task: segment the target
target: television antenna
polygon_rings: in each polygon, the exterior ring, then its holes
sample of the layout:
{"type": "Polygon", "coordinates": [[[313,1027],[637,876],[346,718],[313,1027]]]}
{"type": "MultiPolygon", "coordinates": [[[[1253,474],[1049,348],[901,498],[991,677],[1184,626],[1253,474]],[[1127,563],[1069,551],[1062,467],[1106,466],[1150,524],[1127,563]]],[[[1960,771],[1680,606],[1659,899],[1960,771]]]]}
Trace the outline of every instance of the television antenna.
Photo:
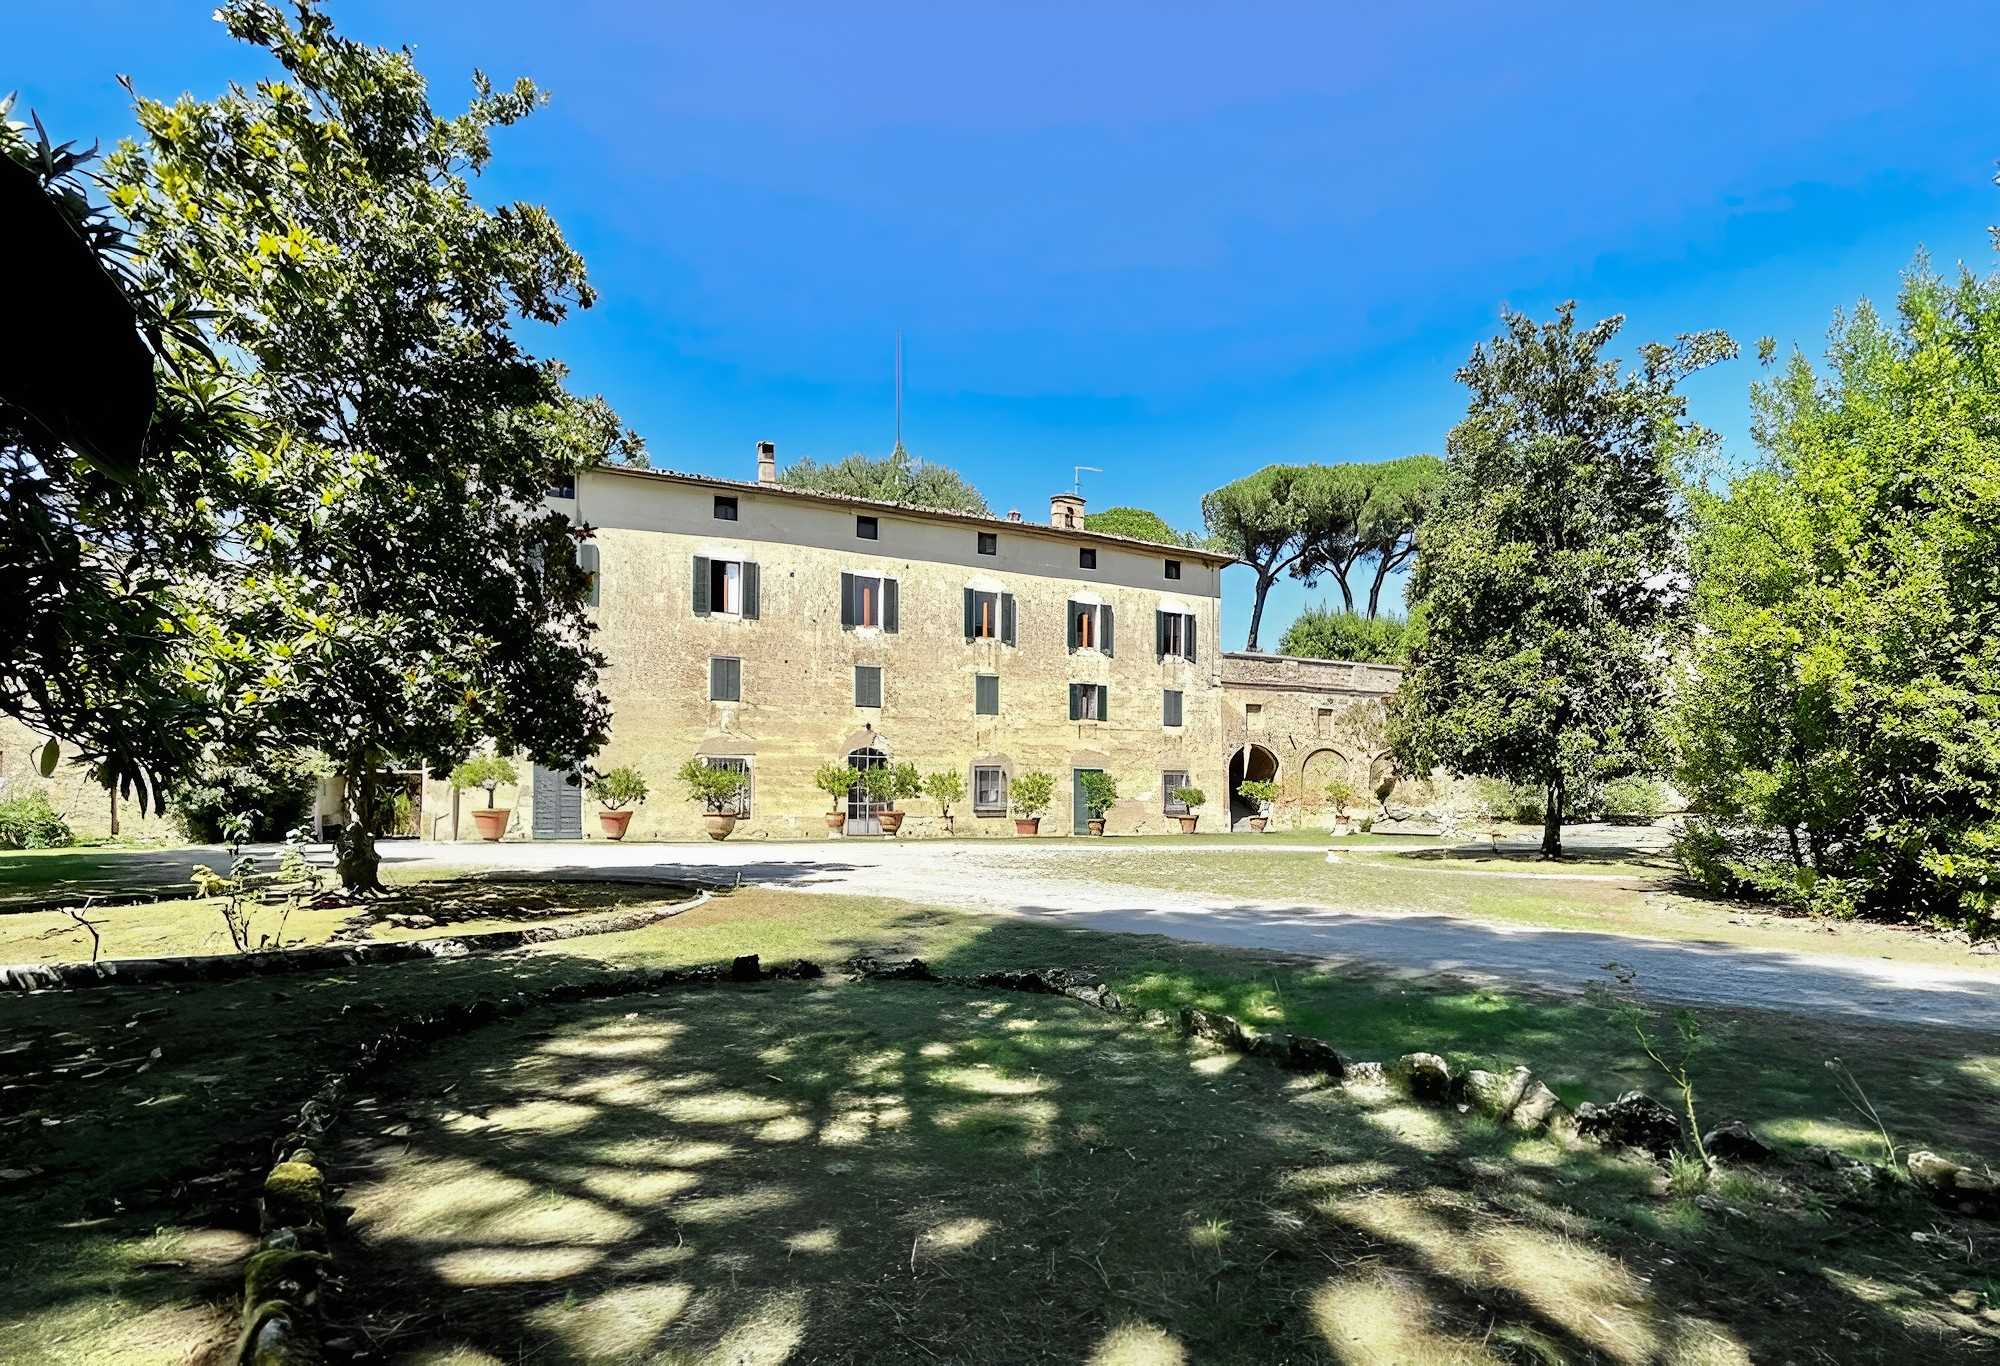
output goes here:
{"type": "Polygon", "coordinates": [[[895,410],[895,451],[902,452],[903,372],[902,335],[899,328],[895,335],[894,385],[895,395],[894,402],[895,410]]]}
{"type": "Polygon", "coordinates": [[[1081,498],[1081,474],[1085,472],[1100,473],[1104,470],[1100,467],[1077,465],[1073,467],[1073,492],[1081,498]]]}

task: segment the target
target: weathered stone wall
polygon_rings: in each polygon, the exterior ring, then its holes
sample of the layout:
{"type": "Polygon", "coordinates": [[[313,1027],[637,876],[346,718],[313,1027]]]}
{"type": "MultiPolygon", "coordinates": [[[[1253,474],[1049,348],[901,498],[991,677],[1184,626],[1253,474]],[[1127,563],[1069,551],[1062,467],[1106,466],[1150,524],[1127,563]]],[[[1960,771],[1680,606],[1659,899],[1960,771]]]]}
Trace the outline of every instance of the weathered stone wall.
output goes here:
{"type": "Polygon", "coordinates": [[[1270,816],[1270,828],[1331,827],[1334,813],[1324,796],[1326,782],[1344,775],[1361,795],[1352,812],[1361,816],[1374,806],[1369,793],[1372,767],[1383,752],[1382,709],[1401,680],[1401,669],[1386,665],[1231,652],[1221,658],[1224,762],[1255,745],[1271,754],[1282,793],[1270,816]]]}
{"type": "MultiPolygon", "coordinates": [[[[0,799],[40,789],[48,798],[51,805],[67,819],[77,840],[100,839],[113,834],[111,795],[79,767],[65,760],[50,778],[40,776],[35,760],[47,740],[11,717],[0,717],[0,799]]],[[[121,800],[117,803],[117,833],[125,837],[162,842],[179,841],[180,835],[170,819],[153,811],[142,815],[135,801],[121,800]]]]}
{"type": "MultiPolygon", "coordinates": [[[[1012,834],[1011,817],[975,815],[970,792],[974,763],[998,763],[1012,776],[1039,768],[1056,778],[1055,802],[1042,820],[1044,834],[1070,832],[1072,769],[1104,768],[1128,795],[1108,815],[1112,832],[1161,832],[1175,826],[1162,809],[1162,773],[1177,769],[1213,795],[1225,787],[1219,561],[1190,551],[1134,545],[1034,524],[960,521],[667,476],[605,471],[583,477],[571,514],[597,528],[599,645],[611,661],[603,681],[614,706],[613,736],[595,764],[638,768],[654,789],[631,823],[629,838],[699,838],[702,822],[672,776],[695,753],[748,759],[753,781],[751,811],[734,838],[825,837],[828,799],[811,784],[816,769],[866,745],[927,772],[950,768],[965,777],[969,795],[954,810],[959,834],[1012,834]],[[761,598],[758,619],[692,610],[696,557],[757,562],[761,598]],[[841,573],[884,575],[898,580],[899,631],[841,626],[841,573]],[[966,587],[1015,595],[1018,643],[964,639],[963,594],[966,587]],[[1068,603],[1090,594],[1113,608],[1113,652],[1068,649],[1068,603]],[[1191,613],[1196,619],[1196,659],[1158,657],[1156,611],[1191,613]],[[1108,687],[1107,721],[1068,720],[1071,682],[1108,687]],[[709,701],[710,657],[741,659],[741,702],[709,701]],[[883,669],[881,708],[855,707],[853,669],[860,664],[883,669]],[[975,674],[1000,677],[1000,714],[974,715],[975,674]],[[1183,725],[1163,725],[1163,691],[1183,692],[1183,725]],[[718,493],[737,498],[737,521],[713,516],[718,493]],[[878,518],[879,539],[856,536],[858,513],[878,518]],[[982,529],[999,537],[995,556],[976,553],[982,529]],[[1078,567],[1083,547],[1096,550],[1096,569],[1078,567]],[[1165,578],[1166,559],[1179,560],[1182,577],[1165,578]]],[[[932,802],[906,801],[906,836],[942,832],[932,802]]],[[[524,764],[522,790],[500,796],[515,812],[511,836],[531,830],[531,784],[524,764]]],[[[451,811],[450,789],[434,781],[425,804],[432,816],[451,811]]],[[[476,838],[470,814],[483,792],[461,797],[460,838],[476,838]]],[[[596,803],[584,799],[585,836],[597,838],[596,803]]]]}

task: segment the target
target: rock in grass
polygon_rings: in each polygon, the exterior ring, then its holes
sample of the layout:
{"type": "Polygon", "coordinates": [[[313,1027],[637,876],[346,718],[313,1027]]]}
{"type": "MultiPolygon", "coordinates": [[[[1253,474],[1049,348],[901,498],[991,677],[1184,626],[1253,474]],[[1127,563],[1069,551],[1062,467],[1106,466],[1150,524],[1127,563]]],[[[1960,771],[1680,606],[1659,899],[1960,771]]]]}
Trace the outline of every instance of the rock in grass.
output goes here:
{"type": "Polygon", "coordinates": [[[1773,1155],[1773,1149],[1754,1135],[1742,1120],[1732,1120],[1718,1126],[1703,1136],[1703,1147],[1711,1157],[1730,1162],[1744,1164],[1755,1164],[1768,1161],[1773,1155]]]}
{"type": "Polygon", "coordinates": [[[1663,1160],[1679,1146],[1682,1133],[1681,1121],[1671,1110],[1643,1092],[1631,1091],[1604,1105],[1586,1102],[1576,1110],[1576,1126],[1580,1135],[1603,1146],[1639,1149],[1663,1160]]]}
{"type": "Polygon", "coordinates": [[[1522,1065],[1503,1075],[1479,1069],[1467,1071],[1461,1081],[1461,1090],[1466,1101],[1476,1110],[1497,1120],[1506,1120],[1523,1098],[1533,1077],[1529,1069],[1522,1065]]]}
{"type": "Polygon", "coordinates": [[[1413,1052],[1401,1056],[1388,1069],[1389,1079],[1413,1099],[1433,1103],[1441,1103],[1448,1099],[1451,1090],[1452,1078],[1449,1066],[1443,1058],[1433,1053],[1413,1052]]]}
{"type": "Polygon", "coordinates": [[[321,1221],[325,1190],[324,1177],[317,1167],[305,1162],[289,1161],[275,1165],[266,1179],[263,1190],[264,1223],[266,1228],[317,1223],[321,1221]]]}
{"type": "Polygon", "coordinates": [[[1524,1094],[1509,1114],[1507,1122],[1515,1129],[1529,1133],[1541,1133],[1563,1112],[1563,1105],[1559,1097],[1547,1086],[1538,1080],[1532,1080],[1524,1094]]]}
{"type": "Polygon", "coordinates": [[[762,975],[760,959],[756,954],[740,955],[733,960],[729,974],[731,981],[744,982],[760,981],[762,975]]]}
{"type": "Polygon", "coordinates": [[[1940,1203],[1964,1213],[1991,1218],[2000,1216],[2000,1184],[1989,1174],[1975,1171],[1926,1149],[1910,1152],[1905,1163],[1912,1180],[1940,1203]]]}
{"type": "Polygon", "coordinates": [[[1179,1012],[1179,1029],[1183,1037],[1198,1037],[1213,1040],[1235,1048],[1246,1048],[1244,1032],[1240,1023],[1230,1016],[1219,1012],[1213,1012],[1190,1006],[1182,1006],[1179,1012]]]}

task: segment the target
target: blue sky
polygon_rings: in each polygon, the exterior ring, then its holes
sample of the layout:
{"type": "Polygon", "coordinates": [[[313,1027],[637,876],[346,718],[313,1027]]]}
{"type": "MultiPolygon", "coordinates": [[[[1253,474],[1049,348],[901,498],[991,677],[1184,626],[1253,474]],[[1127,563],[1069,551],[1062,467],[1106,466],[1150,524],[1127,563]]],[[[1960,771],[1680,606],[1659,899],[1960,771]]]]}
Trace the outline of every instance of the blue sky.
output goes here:
{"type": "MultiPolygon", "coordinates": [[[[1193,526],[1202,491],[1273,460],[1376,459],[1441,448],[1464,400],[1451,374],[1507,303],[1539,314],[1574,296],[1585,314],[1628,313],[1630,342],[1711,326],[1817,349],[1833,309],[1865,294],[1886,301],[1915,249],[1992,268],[1986,225],[2000,219],[2000,30],[1989,5],[1379,6],[669,6],[600,0],[413,4],[335,0],[330,11],[351,35],[414,47],[441,109],[462,103],[471,69],[536,78],[554,104],[501,139],[481,196],[546,202],[589,261],[603,302],[541,341],[641,431],[660,465],[748,476],[757,438],[775,439],[784,459],[891,445],[893,334],[906,334],[905,434],[912,451],[966,470],[996,506],[1038,515],[1080,463],[1092,507],[1134,502],[1193,526]]],[[[209,0],[70,0],[0,13],[0,86],[15,86],[60,136],[114,139],[131,127],[118,72],[152,95],[207,94],[263,68],[209,19],[209,0]]],[[[1748,358],[1693,383],[1694,412],[1748,456],[1748,358]]],[[[1239,644],[1248,618],[1247,570],[1228,582],[1225,638],[1239,644]]],[[[1312,592],[1289,585],[1274,595],[1268,644],[1312,592]]]]}

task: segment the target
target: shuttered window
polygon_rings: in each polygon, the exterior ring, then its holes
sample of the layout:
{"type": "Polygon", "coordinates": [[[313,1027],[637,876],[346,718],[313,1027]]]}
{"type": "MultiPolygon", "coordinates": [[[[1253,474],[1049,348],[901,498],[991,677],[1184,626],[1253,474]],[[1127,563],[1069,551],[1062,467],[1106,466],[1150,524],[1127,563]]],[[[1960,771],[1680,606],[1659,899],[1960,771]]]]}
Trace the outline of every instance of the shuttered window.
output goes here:
{"type": "Polygon", "coordinates": [[[897,633],[899,629],[899,586],[897,580],[879,576],[842,573],[840,585],[841,605],[841,623],[843,628],[878,627],[886,633],[897,633]]]}
{"type": "Polygon", "coordinates": [[[1080,649],[1095,649],[1107,657],[1114,655],[1114,614],[1110,605],[1071,600],[1068,605],[1068,648],[1073,653],[1080,649]]]}
{"type": "Polygon", "coordinates": [[[709,695],[711,702],[741,702],[741,658],[716,656],[710,658],[710,680],[709,695]]]}
{"type": "Polygon", "coordinates": [[[1000,680],[998,675],[986,674],[975,675],[975,714],[985,716],[998,716],[1000,709],[1000,680]]]}
{"type": "Polygon", "coordinates": [[[1014,644],[1014,595],[966,588],[963,592],[963,632],[967,640],[996,639],[1005,644],[1014,644]]]}
{"type": "Polygon", "coordinates": [[[758,565],[751,561],[725,560],[696,555],[693,559],[693,611],[696,616],[736,615],[746,619],[757,619],[760,614],[760,578],[758,565]]]}
{"type": "Polygon", "coordinates": [[[1108,686],[1073,683],[1069,685],[1069,720],[1074,721],[1108,721],[1108,686]]]}
{"type": "Polygon", "coordinates": [[[882,704],[882,669],[878,666],[856,666],[854,672],[854,705],[859,708],[880,708],[882,704]]]}
{"type": "Polygon", "coordinates": [[[1156,655],[1161,658],[1181,658],[1193,663],[1196,657],[1196,618],[1191,614],[1161,611],[1156,613],[1156,655]]]}
{"type": "Polygon", "coordinates": [[[1183,725],[1183,691],[1170,689],[1163,692],[1163,725],[1170,727],[1179,727],[1183,725]]]}

